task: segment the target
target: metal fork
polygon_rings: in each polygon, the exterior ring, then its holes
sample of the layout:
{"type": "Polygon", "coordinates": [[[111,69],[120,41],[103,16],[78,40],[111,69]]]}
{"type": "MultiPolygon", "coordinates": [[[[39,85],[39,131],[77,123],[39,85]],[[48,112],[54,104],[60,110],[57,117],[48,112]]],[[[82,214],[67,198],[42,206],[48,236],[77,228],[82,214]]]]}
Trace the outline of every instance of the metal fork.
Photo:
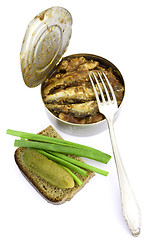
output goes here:
{"type": "Polygon", "coordinates": [[[114,116],[118,109],[117,101],[112,87],[107,77],[103,71],[102,70],[101,75],[98,71],[96,76],[92,71],[92,74],[88,74],[94,91],[98,106],[100,113],[102,113],[105,117],[107,119],[110,135],[112,145],[113,153],[115,160],[117,171],[119,182],[121,196],[122,206],[124,218],[126,221],[129,227],[131,232],[134,236],[138,236],[140,232],[140,210],[133,192],[128,179],[125,169],[123,165],[117,145],[115,137],[114,129],[113,124],[114,116]],[[96,89],[96,88],[94,84],[94,80],[95,81],[98,87],[100,95],[100,99],[96,89]],[[103,92],[102,88],[103,90],[104,88],[104,94],[103,92]],[[100,84],[102,84],[101,88],[100,84]],[[111,98],[112,95],[112,100],[111,98]]]}

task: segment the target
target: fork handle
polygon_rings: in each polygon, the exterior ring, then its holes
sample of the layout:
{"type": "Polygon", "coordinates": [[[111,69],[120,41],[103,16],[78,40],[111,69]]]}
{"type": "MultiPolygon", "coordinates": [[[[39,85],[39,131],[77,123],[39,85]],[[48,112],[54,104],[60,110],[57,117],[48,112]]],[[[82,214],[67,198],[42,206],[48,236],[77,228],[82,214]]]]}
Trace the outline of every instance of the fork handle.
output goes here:
{"type": "Polygon", "coordinates": [[[114,118],[110,119],[111,118],[107,119],[110,135],[112,146],[114,156],[116,165],[119,182],[121,196],[122,206],[124,218],[126,221],[129,227],[131,232],[134,236],[138,236],[140,232],[140,210],[133,192],[128,179],[127,174],[123,165],[120,155],[117,145],[114,130],[113,123],[113,119],[114,118]]]}

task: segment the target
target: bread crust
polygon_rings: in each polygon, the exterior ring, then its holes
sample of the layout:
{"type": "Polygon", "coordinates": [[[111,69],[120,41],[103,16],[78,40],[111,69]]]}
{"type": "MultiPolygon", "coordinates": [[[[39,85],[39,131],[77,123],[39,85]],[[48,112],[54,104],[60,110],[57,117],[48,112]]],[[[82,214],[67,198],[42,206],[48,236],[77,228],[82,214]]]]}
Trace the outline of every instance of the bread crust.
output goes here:
{"type": "MultiPolygon", "coordinates": [[[[21,156],[25,150],[25,148],[20,147],[18,148],[17,148],[14,155],[15,161],[17,165],[23,174],[26,178],[32,185],[47,201],[52,203],[55,204],[61,204],[72,199],[75,194],[82,189],[95,174],[92,172],[87,170],[88,173],[86,177],[83,177],[79,174],[75,173],[80,179],[83,183],[80,187],[76,184],[76,182],[74,187],[69,189],[61,189],[54,186],[47,182],[43,179],[39,177],[35,174],[30,171],[23,165],[21,156]]],[[[39,134],[62,139],[62,138],[51,125],[45,129],[38,133],[39,134]]],[[[80,157],[72,156],[70,156],[80,161],[83,161],[80,157]]]]}

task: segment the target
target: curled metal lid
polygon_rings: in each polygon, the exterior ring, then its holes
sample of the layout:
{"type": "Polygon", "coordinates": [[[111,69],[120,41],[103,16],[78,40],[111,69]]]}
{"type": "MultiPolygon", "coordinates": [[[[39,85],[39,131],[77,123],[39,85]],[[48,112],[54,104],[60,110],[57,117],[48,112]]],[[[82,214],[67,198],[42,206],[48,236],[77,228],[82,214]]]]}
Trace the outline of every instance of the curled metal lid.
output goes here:
{"type": "Polygon", "coordinates": [[[59,61],[66,50],[67,46],[68,46],[71,35],[72,19],[71,14],[65,9],[61,7],[53,7],[46,10],[37,15],[29,24],[26,31],[22,45],[20,54],[21,68],[25,84],[29,87],[34,87],[38,85],[44,81],[47,77],[54,67],[59,61]]]}

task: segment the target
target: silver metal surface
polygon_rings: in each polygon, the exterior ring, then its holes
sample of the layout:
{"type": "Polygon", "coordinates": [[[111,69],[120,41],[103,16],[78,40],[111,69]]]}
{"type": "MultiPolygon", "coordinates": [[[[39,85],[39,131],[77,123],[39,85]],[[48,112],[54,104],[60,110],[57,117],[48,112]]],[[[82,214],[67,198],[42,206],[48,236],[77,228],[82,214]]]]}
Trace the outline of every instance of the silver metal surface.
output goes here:
{"type": "Polygon", "coordinates": [[[26,31],[22,45],[20,56],[22,73],[24,81],[28,87],[34,87],[40,84],[46,79],[48,74],[52,71],[54,67],[59,61],[66,50],[67,46],[68,46],[71,35],[72,19],[71,15],[66,9],[59,7],[53,7],[46,10],[37,15],[29,24],[26,31]]]}
{"type": "Polygon", "coordinates": [[[129,227],[131,232],[134,236],[138,236],[140,232],[140,210],[133,192],[128,179],[127,174],[122,162],[121,158],[116,141],[115,136],[114,130],[113,123],[114,116],[118,109],[117,102],[114,92],[111,85],[108,80],[104,72],[100,73],[98,72],[97,77],[95,74],[89,75],[90,80],[92,84],[95,94],[99,110],[102,114],[106,117],[108,124],[111,140],[113,151],[114,156],[117,169],[118,176],[121,195],[122,204],[123,212],[124,217],[129,227]],[[100,98],[97,92],[93,81],[96,81],[97,84],[99,89],[100,94],[100,98]],[[102,84],[105,92],[105,94],[103,94],[103,92],[100,86],[99,82],[100,80],[102,84]],[[112,98],[110,96],[109,92],[111,92],[112,98]]]}

